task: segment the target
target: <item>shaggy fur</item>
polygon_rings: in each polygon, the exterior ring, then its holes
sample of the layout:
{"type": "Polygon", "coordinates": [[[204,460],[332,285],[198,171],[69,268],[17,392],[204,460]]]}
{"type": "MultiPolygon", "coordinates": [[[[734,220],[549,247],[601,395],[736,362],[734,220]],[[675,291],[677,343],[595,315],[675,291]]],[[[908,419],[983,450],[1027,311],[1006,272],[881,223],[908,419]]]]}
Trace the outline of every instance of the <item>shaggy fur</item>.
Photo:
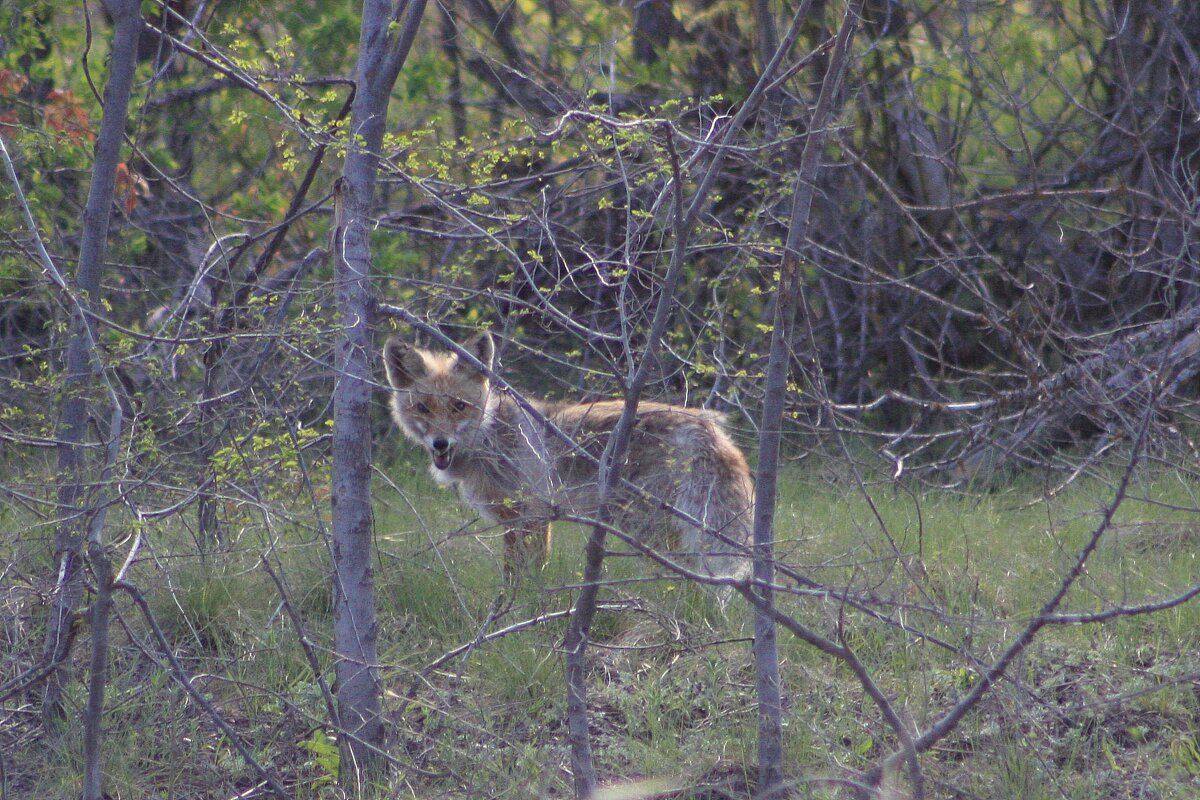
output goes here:
{"type": "MultiPolygon", "coordinates": [[[[621,413],[623,402],[561,403],[534,400],[530,403],[575,441],[572,446],[542,428],[510,396],[493,390],[487,377],[452,354],[422,350],[392,338],[382,352],[391,392],[391,414],[406,436],[430,452],[432,475],[439,484],[455,487],[463,500],[483,516],[505,527],[505,570],[508,575],[532,559],[544,564],[550,550],[550,521],[557,518],[595,518],[599,507],[597,467],[579,451],[599,457],[621,413]]],[[[709,575],[743,577],[749,573],[753,493],[746,460],[723,428],[723,416],[711,411],[647,402],[640,405],[620,476],[703,523],[705,531],[623,490],[609,498],[615,525],[641,542],[680,553],[692,568],[709,575]]],[[[464,347],[491,370],[495,348],[490,334],[482,333],[464,347]]]]}

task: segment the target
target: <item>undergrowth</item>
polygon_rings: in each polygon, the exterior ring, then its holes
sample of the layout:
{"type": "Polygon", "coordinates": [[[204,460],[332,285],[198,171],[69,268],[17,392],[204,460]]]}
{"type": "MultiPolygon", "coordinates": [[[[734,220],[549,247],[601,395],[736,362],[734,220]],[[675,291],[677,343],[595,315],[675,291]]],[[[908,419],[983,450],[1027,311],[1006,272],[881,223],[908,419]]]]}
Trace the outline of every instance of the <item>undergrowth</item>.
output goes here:
{"type": "MultiPolygon", "coordinates": [[[[582,530],[557,525],[552,562],[508,590],[501,581],[499,532],[483,527],[415,471],[402,467],[377,483],[376,566],[382,671],[392,767],[374,790],[379,797],[460,798],[570,797],[561,642],[581,571],[582,530]]],[[[924,731],[964,694],[1055,590],[1112,499],[1113,477],[1081,479],[1056,496],[1031,475],[985,495],[927,491],[883,482],[860,492],[854,481],[792,470],[781,487],[778,553],[792,568],[830,591],[782,593],[779,606],[822,636],[843,635],[913,731],[924,731]],[[840,599],[843,593],[868,605],[873,616],[840,599]]],[[[1200,781],[1200,606],[1190,601],[1168,610],[1095,624],[1049,625],[957,729],[922,758],[930,796],[973,798],[1179,798],[1195,796],[1200,781]]],[[[328,552],[322,526],[249,513],[231,538],[200,548],[180,520],[149,528],[128,579],[147,595],[157,623],[195,685],[297,798],[340,798],[325,700],[309,659],[332,681],[328,552]],[[308,654],[264,560],[283,583],[310,647],[308,654]]],[[[756,716],[750,613],[737,598],[724,611],[710,593],[655,574],[641,558],[613,557],[593,634],[589,696],[597,770],[611,780],[656,779],[666,798],[745,798],[754,790],[756,716]]],[[[224,798],[255,790],[260,778],[177,683],[147,622],[128,599],[119,595],[105,727],[105,781],[111,797],[224,798]]],[[[1079,614],[1170,598],[1200,580],[1200,486],[1171,469],[1141,475],[1060,612],[1079,614]]],[[[846,796],[824,778],[852,778],[898,746],[896,739],[849,669],[781,630],[787,767],[801,797],[846,796]]],[[[33,694],[9,698],[0,712],[5,798],[70,798],[78,793],[87,645],[78,644],[65,721],[57,731],[42,731],[33,694]]],[[[18,674],[39,651],[51,533],[5,510],[2,679],[18,674]]]]}

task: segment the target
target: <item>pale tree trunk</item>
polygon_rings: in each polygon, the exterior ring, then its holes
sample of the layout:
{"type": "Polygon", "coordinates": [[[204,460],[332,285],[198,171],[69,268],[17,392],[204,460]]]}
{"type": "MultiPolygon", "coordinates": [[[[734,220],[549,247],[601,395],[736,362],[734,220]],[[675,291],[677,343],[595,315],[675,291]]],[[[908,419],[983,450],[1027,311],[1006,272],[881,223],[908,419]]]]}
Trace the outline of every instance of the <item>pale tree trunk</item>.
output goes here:
{"type": "MultiPolygon", "coordinates": [[[[136,63],[136,49],[142,26],[140,0],[105,0],[105,7],[115,22],[109,78],[103,96],[104,106],[85,214],[85,224],[78,274],[95,273],[96,285],[82,302],[98,301],[99,276],[103,264],[120,150],[123,142],[136,63]]],[[[96,590],[90,617],[92,642],[88,699],[84,719],[84,763],[83,800],[103,800],[106,796],[103,790],[102,732],[109,652],[109,626],[112,608],[113,568],[103,537],[107,505],[105,484],[112,479],[114,465],[119,453],[123,417],[118,397],[110,384],[111,419],[106,460],[100,474],[99,489],[94,495],[87,538],[88,554],[96,590]]],[[[83,343],[94,361],[99,362],[95,339],[85,326],[86,336],[83,343]]]]}
{"type": "Polygon", "coordinates": [[[587,543],[583,586],[564,639],[568,696],[568,732],[576,798],[586,800],[593,796],[598,783],[591,752],[587,707],[586,678],[586,649],[601,583],[607,524],[612,516],[609,501],[612,490],[621,480],[620,469],[636,419],[640,397],[654,369],[659,348],[676,301],[676,294],[685,259],[690,224],[685,214],[682,170],[669,127],[667,133],[671,167],[675,241],[671,259],[647,337],[644,351],[636,357],[629,351],[626,356],[633,372],[625,379],[624,407],[600,459],[598,480],[599,524],[594,527],[587,543]]]}
{"type": "MultiPolygon", "coordinates": [[[[83,595],[82,568],[86,516],[84,476],[88,468],[83,447],[88,421],[88,392],[93,383],[95,336],[89,314],[99,307],[99,291],[104,264],[117,167],[124,136],[136,59],[136,46],[142,25],[139,0],[105,0],[104,4],[115,25],[109,76],[103,95],[104,108],[84,215],[80,250],[74,284],[60,287],[72,294],[70,325],[66,349],[60,416],[57,427],[58,455],[58,497],[60,520],[54,537],[58,571],[48,618],[42,658],[54,666],[48,677],[42,700],[43,722],[51,726],[58,724],[64,713],[62,698],[71,638],[69,631],[83,595]]],[[[93,620],[101,628],[107,621],[93,620]]]]}
{"type": "MultiPolygon", "coordinates": [[[[587,709],[585,656],[590,625],[595,611],[604,550],[605,526],[597,525],[588,540],[583,586],[564,640],[567,664],[568,702],[568,733],[576,799],[585,800],[593,795],[598,782],[592,758],[587,709]]],[[[687,245],[727,153],[725,148],[766,98],[771,82],[795,43],[812,3],[806,0],[797,8],[786,36],[764,66],[758,82],[722,133],[712,140],[713,156],[684,210],[679,164],[671,141],[675,218],[673,228],[674,246],[670,274],[675,275],[685,255],[687,245]]],[[[755,632],[761,637],[755,647],[756,659],[761,659],[760,704],[765,703],[766,712],[760,715],[760,764],[765,765],[767,781],[760,781],[760,786],[775,786],[782,775],[781,722],[777,649],[773,624],[759,620],[755,632]]],[[[619,480],[610,450],[619,450],[627,433],[622,431],[635,406],[640,385],[636,372],[628,385],[625,411],[602,460],[601,479],[608,486],[619,480]]],[[[779,443],[776,435],[776,464],[770,468],[770,515],[766,521],[766,536],[773,536],[774,485],[779,443]]],[[[814,174],[823,135],[810,136],[814,174]]],[[[803,212],[804,228],[793,227],[801,239],[807,232],[808,208],[811,204],[811,184],[803,212]]],[[[817,105],[827,116],[833,90],[831,79],[821,93],[826,103],[817,105]]],[[[852,22],[848,20],[839,43],[848,51],[852,22]]],[[[661,332],[659,326],[666,322],[657,315],[666,313],[669,306],[659,305],[652,328],[661,332]]],[[[770,547],[764,560],[756,555],[756,577],[760,576],[758,562],[764,562],[770,570],[770,547]]],[[[674,298],[673,279],[664,290],[667,302],[674,298]]],[[[660,338],[652,334],[647,340],[653,348],[660,338]]],[[[786,343],[782,362],[786,377],[786,343]]],[[[756,518],[756,536],[760,535],[760,520],[756,518]]]]}
{"type": "Polygon", "coordinates": [[[341,781],[347,787],[359,786],[373,769],[382,745],[381,692],[377,669],[377,626],[372,565],[372,511],[370,485],[371,439],[369,408],[371,393],[371,291],[370,214],[391,89],[410,48],[425,7],[425,0],[404,0],[394,9],[388,0],[364,0],[356,78],[356,92],[351,116],[350,141],[343,174],[336,187],[337,225],[334,236],[338,313],[341,329],[336,345],[332,481],[332,546],[335,611],[334,627],[336,692],[341,729],[341,781]]]}
{"type": "MultiPolygon", "coordinates": [[[[756,25],[758,50],[762,68],[764,72],[779,48],[779,37],[776,23],[770,0],[754,0],[753,7],[756,25]]],[[[781,90],[777,87],[767,90],[763,112],[761,115],[767,140],[775,140],[778,132],[778,122],[782,115],[781,90]]]]}
{"type": "Polygon", "coordinates": [[[834,117],[838,88],[846,71],[854,33],[861,14],[862,0],[852,0],[840,29],[832,58],[809,123],[796,180],[789,226],[779,276],[759,438],[759,458],[755,489],[754,545],[755,549],[754,577],[756,589],[769,608],[756,612],[754,652],[756,668],[756,692],[759,706],[758,777],[758,797],[775,797],[783,781],[782,706],[776,624],[769,612],[772,601],[771,583],[774,576],[774,524],[783,415],[787,393],[787,381],[792,358],[792,327],[801,299],[802,274],[801,260],[810,227],[814,185],[821,167],[820,158],[828,126],[834,117]]]}

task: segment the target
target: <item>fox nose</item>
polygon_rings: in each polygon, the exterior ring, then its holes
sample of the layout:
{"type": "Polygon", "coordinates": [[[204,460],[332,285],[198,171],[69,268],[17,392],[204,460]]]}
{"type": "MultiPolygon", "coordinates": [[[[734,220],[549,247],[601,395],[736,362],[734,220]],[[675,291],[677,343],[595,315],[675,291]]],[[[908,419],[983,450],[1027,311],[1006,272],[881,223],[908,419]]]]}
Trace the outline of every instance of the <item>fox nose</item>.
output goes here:
{"type": "Polygon", "coordinates": [[[448,439],[444,437],[438,437],[431,442],[431,446],[434,451],[443,452],[450,448],[450,443],[448,439]]]}

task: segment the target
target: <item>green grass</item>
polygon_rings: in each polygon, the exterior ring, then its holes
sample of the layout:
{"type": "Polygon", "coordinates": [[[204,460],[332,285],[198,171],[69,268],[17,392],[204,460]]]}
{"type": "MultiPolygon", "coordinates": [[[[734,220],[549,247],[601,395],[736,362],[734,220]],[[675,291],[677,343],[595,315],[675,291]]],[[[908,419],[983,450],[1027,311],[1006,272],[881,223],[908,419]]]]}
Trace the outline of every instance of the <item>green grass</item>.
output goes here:
{"type": "MultiPolygon", "coordinates": [[[[571,606],[586,531],[557,525],[552,563],[511,590],[501,583],[498,532],[483,528],[416,470],[401,466],[377,486],[376,566],[385,703],[392,751],[401,765],[378,786],[379,797],[568,797],[562,618],[487,639],[488,634],[571,606]]],[[[1056,589],[1113,496],[1113,475],[1078,481],[1057,497],[1030,475],[989,494],[917,493],[887,484],[870,487],[870,501],[850,483],[797,471],[785,475],[778,518],[780,556],[811,581],[866,599],[881,616],[910,626],[908,632],[814,593],[779,596],[780,607],[820,635],[836,636],[836,625],[906,721],[924,731],[970,687],[1056,589]]],[[[1200,780],[1200,709],[1193,676],[1200,670],[1200,604],[1193,602],[1153,615],[1047,628],[957,730],[923,758],[931,796],[1005,798],[1192,797],[1200,780]]],[[[131,572],[183,664],[256,754],[304,798],[338,798],[321,722],[326,714],[320,691],[277,590],[258,560],[267,551],[297,608],[326,678],[331,680],[328,550],[317,527],[303,521],[267,526],[250,514],[232,539],[202,556],[184,527],[172,521],[147,531],[148,548],[131,572]]],[[[606,778],[661,778],[676,786],[718,787],[677,796],[742,797],[754,786],[756,723],[751,615],[736,598],[723,613],[709,592],[655,576],[639,558],[610,558],[605,600],[636,600],[636,608],[602,611],[594,624],[589,693],[597,767],[606,778]]],[[[255,775],[173,681],[137,609],[119,596],[106,724],[106,777],[113,797],[229,797],[254,784],[255,775]]],[[[1200,486],[1172,470],[1140,477],[1061,611],[1081,613],[1171,596],[1199,580],[1200,518],[1197,508],[1200,486]]],[[[802,781],[870,767],[897,742],[849,669],[781,630],[788,772],[802,781]]],[[[74,797],[80,772],[78,713],[84,701],[84,646],[78,648],[67,729],[55,739],[39,733],[32,708],[10,700],[0,727],[10,797],[74,797]]],[[[15,584],[5,590],[3,650],[34,652],[41,614],[15,584]]],[[[48,560],[49,535],[0,545],[21,573],[32,579],[48,560]]],[[[804,782],[813,797],[841,797],[834,789],[804,782]]]]}

